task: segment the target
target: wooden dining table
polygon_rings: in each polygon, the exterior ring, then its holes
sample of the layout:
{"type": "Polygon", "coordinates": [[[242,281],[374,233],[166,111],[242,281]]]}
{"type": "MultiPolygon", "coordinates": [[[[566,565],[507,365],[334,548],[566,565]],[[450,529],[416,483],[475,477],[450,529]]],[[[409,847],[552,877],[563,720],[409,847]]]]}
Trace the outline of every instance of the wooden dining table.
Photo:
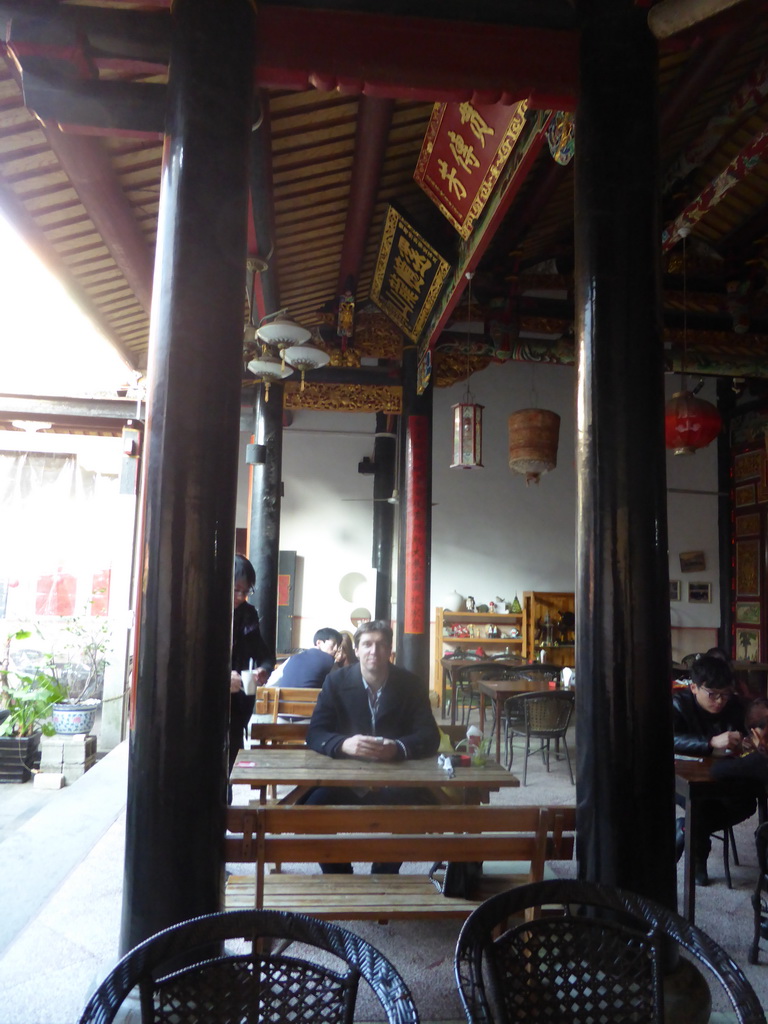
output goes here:
{"type": "Polygon", "coordinates": [[[332,758],[309,749],[272,747],[239,751],[230,778],[231,784],[245,784],[260,790],[260,802],[265,804],[268,787],[291,786],[293,790],[280,802],[294,802],[307,790],[319,786],[382,788],[387,787],[420,787],[433,791],[439,803],[475,803],[488,802],[490,792],[520,785],[519,779],[495,762],[489,761],[481,766],[456,766],[451,774],[439,766],[437,757],[389,762],[366,761],[354,758],[332,758]]]}
{"type": "Polygon", "coordinates": [[[501,763],[501,723],[505,701],[509,697],[520,693],[540,691],[545,687],[541,680],[533,680],[521,678],[510,678],[506,679],[493,679],[479,680],[476,685],[480,696],[480,716],[481,728],[485,728],[485,712],[487,699],[492,700],[494,711],[495,757],[497,762],[501,763]]]}
{"type": "MultiPolygon", "coordinates": [[[[695,923],[695,900],[696,894],[693,840],[701,801],[711,799],[727,799],[733,794],[734,780],[730,779],[716,780],[711,777],[711,768],[714,761],[713,757],[695,758],[685,758],[675,757],[675,793],[684,800],[685,816],[684,879],[684,901],[683,914],[691,924],[695,923]]],[[[766,799],[764,795],[758,802],[759,817],[761,822],[766,818],[766,799]]]]}

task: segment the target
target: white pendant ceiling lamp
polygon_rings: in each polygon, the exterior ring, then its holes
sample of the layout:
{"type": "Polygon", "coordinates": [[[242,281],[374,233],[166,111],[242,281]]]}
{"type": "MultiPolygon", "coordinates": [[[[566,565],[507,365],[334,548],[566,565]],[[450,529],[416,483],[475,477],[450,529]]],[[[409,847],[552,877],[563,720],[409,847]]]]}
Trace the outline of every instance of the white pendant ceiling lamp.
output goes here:
{"type": "Polygon", "coordinates": [[[292,371],[276,356],[270,353],[264,345],[262,354],[251,360],[247,365],[247,369],[260,381],[265,385],[265,401],[269,401],[269,387],[271,383],[277,382],[290,375],[292,371]]]}
{"type": "Polygon", "coordinates": [[[287,347],[283,353],[285,361],[292,367],[300,371],[301,375],[301,383],[300,390],[304,391],[305,373],[325,366],[330,360],[329,354],[315,346],[304,344],[287,347]]]}
{"type": "Polygon", "coordinates": [[[323,366],[329,362],[331,356],[323,350],[308,343],[312,337],[311,332],[288,317],[287,311],[283,309],[262,319],[255,333],[263,348],[263,355],[248,363],[248,369],[267,384],[288,377],[293,369],[301,371],[301,390],[304,391],[305,373],[323,366]],[[275,351],[280,352],[280,359],[275,355],[275,351]]]}
{"type": "Polygon", "coordinates": [[[310,331],[293,321],[286,315],[287,311],[283,309],[274,314],[270,314],[262,319],[255,333],[260,341],[283,354],[286,349],[295,346],[301,345],[310,340],[311,336],[310,331]]]}

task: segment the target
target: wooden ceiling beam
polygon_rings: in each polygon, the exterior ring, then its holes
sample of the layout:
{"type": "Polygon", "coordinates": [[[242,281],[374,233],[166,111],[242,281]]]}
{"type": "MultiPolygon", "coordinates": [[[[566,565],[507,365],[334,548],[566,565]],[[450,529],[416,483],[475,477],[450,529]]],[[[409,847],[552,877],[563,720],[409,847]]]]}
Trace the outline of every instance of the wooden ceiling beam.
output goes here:
{"type": "Polygon", "coordinates": [[[348,209],[338,273],[337,297],[348,289],[355,293],[374,210],[394,108],[394,100],[362,96],[359,103],[352,174],[349,190],[348,209]]]}
{"type": "Polygon", "coordinates": [[[420,101],[465,101],[512,104],[526,98],[531,108],[575,110],[578,87],[578,32],[574,29],[553,29],[497,24],[489,34],[487,24],[347,11],[260,5],[256,17],[256,78],[260,87],[293,90],[318,89],[350,95],[363,94],[376,97],[420,101]]]}
{"type": "Polygon", "coordinates": [[[153,269],[153,255],[112,167],[107,153],[99,138],[66,135],[57,126],[45,125],[44,129],[50,144],[93,223],[125,277],[143,310],[149,315],[151,304],[153,269]]]}

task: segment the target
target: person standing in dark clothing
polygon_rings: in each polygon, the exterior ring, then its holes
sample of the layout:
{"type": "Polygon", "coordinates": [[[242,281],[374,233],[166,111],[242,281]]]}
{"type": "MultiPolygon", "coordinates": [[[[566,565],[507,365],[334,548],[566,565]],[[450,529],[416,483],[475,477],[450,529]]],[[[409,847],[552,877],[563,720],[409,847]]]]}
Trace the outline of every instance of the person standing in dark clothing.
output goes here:
{"type": "Polygon", "coordinates": [[[245,733],[254,710],[255,692],[249,694],[244,686],[240,672],[253,669],[252,686],[265,684],[274,666],[274,658],[261,635],[258,612],[248,601],[256,580],[254,567],[247,558],[239,554],[235,556],[234,577],[234,602],[230,700],[229,765],[230,773],[238,752],[243,745],[245,733]]]}
{"type": "MultiPolygon", "coordinates": [[[[676,754],[695,757],[737,757],[741,752],[746,729],[742,704],[735,695],[728,663],[717,656],[706,654],[696,659],[691,666],[692,681],[689,688],[673,693],[673,717],[674,749],[676,754]]],[[[697,885],[708,885],[707,860],[711,847],[710,834],[748,819],[755,812],[756,802],[751,789],[735,785],[733,796],[728,799],[714,799],[701,802],[698,817],[698,834],[693,837],[695,881],[697,885]]],[[[678,819],[676,839],[678,858],[682,855],[684,843],[683,819],[678,819]]]]}

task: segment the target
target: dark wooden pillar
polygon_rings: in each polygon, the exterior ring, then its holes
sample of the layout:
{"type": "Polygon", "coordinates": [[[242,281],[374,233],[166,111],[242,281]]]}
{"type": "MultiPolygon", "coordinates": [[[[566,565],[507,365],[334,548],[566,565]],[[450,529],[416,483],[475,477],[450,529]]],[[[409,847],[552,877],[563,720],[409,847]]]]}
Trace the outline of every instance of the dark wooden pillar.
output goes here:
{"type": "Polygon", "coordinates": [[[230,0],[225,19],[216,0],[178,0],[174,5],[167,119],[151,327],[139,650],[131,735],[121,947],[123,953],[149,935],[180,920],[220,909],[223,885],[222,840],[225,824],[232,597],[246,245],[248,156],[253,76],[253,14],[248,0],[230,0]]]}
{"type": "Polygon", "coordinates": [[[670,693],[670,629],[668,595],[665,452],[663,430],[663,356],[660,308],[660,233],[657,144],[656,45],[646,26],[647,10],[630,0],[582,0],[581,92],[577,115],[575,185],[576,298],[578,343],[577,460],[577,638],[578,854],[581,877],[630,889],[676,906],[673,762],[670,693]]]}
{"type": "Polygon", "coordinates": [[[730,422],[736,403],[731,381],[720,378],[717,382],[717,407],[721,414],[724,426],[717,438],[718,536],[718,555],[720,598],[720,626],[718,644],[733,658],[739,658],[739,652],[734,649],[734,601],[732,561],[733,557],[733,508],[731,502],[731,478],[730,422]]]}
{"type": "Polygon", "coordinates": [[[281,505],[284,389],[283,384],[270,384],[268,401],[264,384],[258,387],[255,408],[255,442],[263,448],[264,460],[253,466],[249,542],[249,556],[256,571],[256,582],[253,603],[259,613],[262,636],[271,652],[275,653],[277,634],[277,600],[281,505]]]}
{"type": "Polygon", "coordinates": [[[389,621],[391,616],[392,561],[395,517],[395,506],[386,500],[391,497],[395,484],[396,437],[389,425],[390,416],[377,412],[374,448],[374,497],[373,520],[372,566],[376,571],[375,619],[389,621]]]}
{"type": "Polygon", "coordinates": [[[430,675],[430,610],[432,455],[432,385],[421,396],[416,393],[417,354],[414,347],[404,348],[403,359],[402,466],[400,479],[402,483],[399,553],[397,624],[398,628],[397,663],[415,673],[428,686],[430,675]]]}

